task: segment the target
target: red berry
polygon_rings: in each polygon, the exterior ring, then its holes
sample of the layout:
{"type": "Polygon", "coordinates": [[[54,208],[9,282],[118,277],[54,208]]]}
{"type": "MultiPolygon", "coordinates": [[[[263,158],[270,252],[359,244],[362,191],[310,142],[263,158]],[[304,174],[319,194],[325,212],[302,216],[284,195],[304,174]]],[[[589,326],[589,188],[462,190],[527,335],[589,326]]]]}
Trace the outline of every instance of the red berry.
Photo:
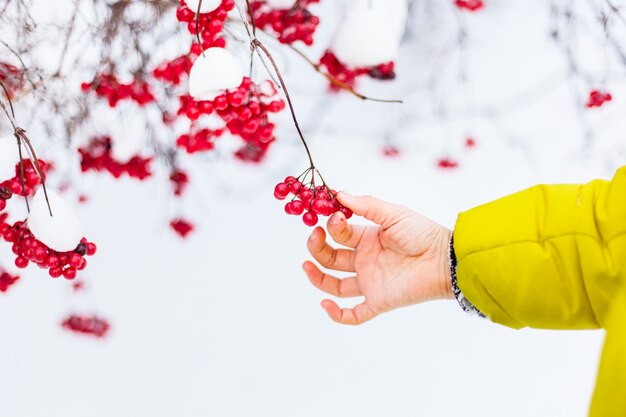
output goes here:
{"type": "Polygon", "coordinates": [[[289,195],[290,189],[285,183],[280,183],[275,187],[274,196],[279,200],[283,200],[289,195]]]}
{"type": "Polygon", "coordinates": [[[72,280],[76,278],[77,272],[75,268],[71,267],[64,270],[63,273],[64,278],[68,280],[72,280]]]}
{"type": "Polygon", "coordinates": [[[318,222],[318,216],[314,213],[312,212],[308,212],[304,214],[303,219],[304,224],[310,227],[311,227],[315,226],[318,222]]]}

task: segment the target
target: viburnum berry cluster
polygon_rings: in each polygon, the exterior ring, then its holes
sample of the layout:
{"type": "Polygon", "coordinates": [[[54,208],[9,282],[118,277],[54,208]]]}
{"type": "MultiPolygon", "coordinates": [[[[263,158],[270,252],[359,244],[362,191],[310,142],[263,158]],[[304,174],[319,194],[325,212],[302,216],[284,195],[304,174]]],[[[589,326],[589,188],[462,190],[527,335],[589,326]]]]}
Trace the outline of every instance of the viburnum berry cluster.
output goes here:
{"type": "Polygon", "coordinates": [[[153,158],[144,158],[140,156],[134,156],[128,162],[122,163],[115,160],[112,155],[112,139],[108,136],[98,136],[91,139],[87,145],[78,149],[80,155],[81,169],[84,173],[91,170],[98,171],[107,171],[112,174],[116,179],[125,174],[132,178],[136,178],[140,180],[144,180],[152,175],[150,167],[153,158]]]}
{"type": "MultiPolygon", "coordinates": [[[[371,78],[379,80],[392,80],[396,78],[395,67],[395,62],[390,62],[367,68],[350,68],[339,60],[333,52],[329,50],[324,53],[320,60],[320,66],[326,69],[333,78],[350,87],[354,87],[358,78],[362,76],[368,76],[371,78]]],[[[330,83],[331,90],[337,91],[343,88],[335,84],[330,83]]]]}
{"type": "Polygon", "coordinates": [[[0,269],[0,292],[7,292],[9,288],[13,285],[20,279],[19,276],[13,275],[5,271],[1,268],[0,269]]]}
{"type": "Polygon", "coordinates": [[[194,132],[185,133],[178,137],[176,144],[179,148],[184,149],[187,153],[192,154],[200,152],[210,151],[215,148],[215,140],[223,135],[225,129],[209,129],[205,128],[194,132]]]}
{"type": "MultiPolygon", "coordinates": [[[[226,124],[226,128],[230,133],[243,139],[246,144],[235,153],[236,157],[241,160],[251,162],[260,162],[266,154],[270,144],[275,140],[275,125],[269,119],[270,113],[277,113],[285,109],[285,102],[277,97],[277,89],[271,81],[267,81],[260,85],[255,83],[249,78],[245,77],[238,88],[224,93],[209,101],[197,101],[188,96],[181,97],[181,106],[178,113],[187,115],[190,120],[195,121],[202,115],[209,115],[215,112],[226,124]]],[[[223,134],[222,130],[203,129],[193,134],[187,134],[180,136],[176,144],[190,153],[214,149],[213,140],[223,134]]]]}
{"type": "Polygon", "coordinates": [[[4,209],[2,200],[6,206],[6,201],[10,199],[12,195],[27,196],[32,196],[37,188],[45,182],[46,173],[51,170],[52,166],[39,158],[37,161],[42,177],[38,173],[33,162],[29,159],[23,159],[22,163],[23,165],[24,174],[22,177],[22,165],[17,162],[15,169],[15,177],[0,183],[0,210],[4,209]]]}
{"type": "Polygon", "coordinates": [[[165,61],[152,71],[155,79],[167,82],[175,86],[179,85],[182,81],[189,73],[193,62],[191,55],[183,55],[170,61],[165,61]]]}
{"type": "Polygon", "coordinates": [[[26,81],[23,72],[13,65],[5,62],[0,62],[0,80],[3,84],[7,90],[9,97],[12,97],[19,91],[24,87],[26,81]]]}
{"type": "Polygon", "coordinates": [[[291,44],[300,41],[309,46],[313,44],[315,32],[321,20],[309,10],[308,6],[313,3],[318,3],[320,0],[304,0],[296,1],[291,8],[283,9],[277,9],[273,8],[264,0],[251,1],[251,10],[254,17],[255,24],[261,29],[266,30],[271,28],[277,35],[280,42],[286,44],[291,44]]]}
{"type": "Polygon", "coordinates": [[[195,230],[193,224],[186,220],[181,218],[170,221],[170,226],[173,231],[182,238],[184,239],[195,230]]]}
{"type": "Polygon", "coordinates": [[[75,279],[78,271],[82,270],[86,267],[87,263],[85,256],[93,256],[96,252],[96,245],[83,238],[74,251],[66,252],[58,252],[51,249],[33,236],[26,221],[18,221],[12,225],[7,222],[7,214],[0,215],[0,234],[5,241],[12,244],[12,251],[16,255],[15,264],[19,268],[26,268],[30,262],[37,264],[40,268],[48,270],[49,275],[53,278],[58,278],[62,276],[69,280],[75,279]]]}
{"type": "Polygon", "coordinates": [[[484,8],[484,1],[482,0],[455,0],[455,4],[459,9],[466,10],[472,12],[474,12],[484,8]]]}
{"type": "Polygon", "coordinates": [[[319,216],[330,216],[337,212],[342,212],[349,219],[353,214],[351,210],[341,205],[337,198],[337,192],[329,188],[323,180],[318,171],[314,168],[309,168],[303,174],[298,177],[289,176],[282,182],[276,185],[274,192],[275,199],[284,200],[293,195],[290,201],[285,204],[285,212],[290,215],[298,216],[303,215],[302,219],[305,225],[312,227],[318,224],[319,216]],[[315,175],[317,174],[323,184],[318,187],[315,183],[315,175]]]}
{"type": "Polygon", "coordinates": [[[61,325],[64,329],[81,334],[94,336],[101,339],[107,335],[111,327],[107,320],[97,316],[81,315],[72,314],[62,321],[61,325]]]}
{"type": "Polygon", "coordinates": [[[588,99],[586,106],[588,108],[598,108],[603,106],[604,104],[613,100],[612,94],[608,92],[601,91],[596,89],[590,91],[588,99]]]}
{"type": "Polygon", "coordinates": [[[437,163],[438,168],[446,170],[451,169],[455,169],[459,167],[459,162],[449,157],[443,157],[445,158],[440,158],[437,163]]]}
{"type": "Polygon", "coordinates": [[[141,106],[155,101],[155,98],[148,83],[140,79],[136,79],[127,84],[120,82],[114,74],[101,73],[96,75],[95,79],[91,82],[82,84],[81,89],[85,92],[94,91],[97,96],[107,99],[110,107],[116,107],[119,102],[126,99],[132,100],[141,106]]]}
{"type": "Polygon", "coordinates": [[[206,13],[200,13],[197,19],[196,14],[197,10],[193,10],[186,4],[185,0],[181,0],[181,3],[176,12],[177,19],[182,23],[186,23],[189,33],[195,36],[198,35],[201,40],[201,48],[206,49],[213,47],[218,47],[222,48],[226,46],[226,40],[222,35],[225,23],[228,17],[228,12],[234,9],[235,5],[234,0],[222,0],[221,4],[213,11],[206,13]]]}
{"type": "Polygon", "coordinates": [[[183,195],[187,188],[189,183],[189,178],[186,172],[180,169],[174,169],[170,175],[170,181],[172,185],[173,191],[174,196],[179,197],[183,195]]]}

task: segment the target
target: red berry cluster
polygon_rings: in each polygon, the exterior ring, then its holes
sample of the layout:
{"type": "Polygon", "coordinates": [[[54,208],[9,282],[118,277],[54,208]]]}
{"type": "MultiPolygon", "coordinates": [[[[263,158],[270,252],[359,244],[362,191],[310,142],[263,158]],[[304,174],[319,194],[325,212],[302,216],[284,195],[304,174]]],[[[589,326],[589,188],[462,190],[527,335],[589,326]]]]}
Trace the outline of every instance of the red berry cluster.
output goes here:
{"type": "Polygon", "coordinates": [[[437,164],[438,168],[446,170],[449,169],[454,169],[459,167],[459,162],[449,157],[445,157],[438,160],[437,164]]]}
{"type": "Polygon", "coordinates": [[[215,148],[214,140],[220,137],[224,133],[223,129],[214,130],[210,129],[202,129],[194,133],[189,133],[179,136],[176,142],[178,147],[184,149],[187,153],[191,154],[199,152],[209,151],[215,148]]]}
{"type": "Polygon", "coordinates": [[[95,316],[75,315],[71,315],[62,322],[61,324],[63,328],[76,333],[95,336],[95,337],[102,338],[106,336],[111,327],[107,320],[95,316]]]}
{"type": "Polygon", "coordinates": [[[188,235],[194,231],[194,227],[193,224],[183,219],[179,219],[171,220],[170,225],[171,229],[182,238],[185,239],[188,235]]]}
{"type": "Polygon", "coordinates": [[[286,44],[292,44],[297,41],[301,41],[310,46],[314,41],[314,34],[320,22],[319,18],[311,13],[307,7],[310,3],[316,3],[320,0],[304,0],[296,2],[294,6],[290,9],[278,10],[269,8],[264,0],[251,1],[251,7],[256,26],[267,31],[269,27],[277,34],[280,42],[286,44]]]}
{"type": "MultiPolygon", "coordinates": [[[[290,215],[298,216],[303,215],[303,222],[310,227],[315,226],[319,220],[319,216],[331,216],[333,213],[341,211],[348,218],[352,217],[353,213],[347,208],[341,205],[336,197],[336,191],[329,189],[326,185],[317,186],[312,182],[305,184],[295,177],[291,176],[275,186],[274,195],[278,200],[284,200],[291,194],[295,195],[285,206],[285,212],[290,215]]],[[[307,170],[303,176],[305,179],[311,170],[307,170]]]]}
{"type": "Polygon", "coordinates": [[[220,6],[215,10],[209,13],[201,13],[196,20],[196,11],[190,9],[186,4],[184,0],[181,0],[181,3],[176,12],[177,19],[181,22],[187,23],[188,32],[194,35],[199,34],[202,41],[202,48],[207,49],[211,47],[226,47],[226,41],[222,34],[225,22],[228,17],[228,12],[232,10],[235,6],[234,0],[223,0],[220,6]]]}
{"type": "MultiPolygon", "coordinates": [[[[6,200],[10,199],[13,194],[21,196],[32,196],[36,190],[43,182],[33,163],[30,159],[24,159],[23,164],[24,174],[22,179],[22,169],[19,162],[16,164],[15,177],[0,183],[0,210],[4,209],[2,200],[6,206],[6,200]]],[[[38,165],[43,176],[44,181],[46,177],[46,174],[53,166],[40,159],[38,159],[38,165]]]]}
{"type": "Polygon", "coordinates": [[[455,4],[459,9],[466,10],[472,12],[477,11],[483,8],[484,6],[484,1],[482,0],[455,0],[455,4]]]}
{"type": "Polygon", "coordinates": [[[594,90],[590,91],[588,100],[586,104],[586,108],[597,108],[603,106],[607,102],[612,101],[613,97],[612,97],[611,93],[598,90],[594,89],[594,90]]]}
{"type": "Polygon", "coordinates": [[[84,147],[79,148],[78,151],[81,157],[81,168],[84,173],[90,170],[101,171],[107,171],[117,178],[124,174],[126,174],[133,178],[143,180],[151,176],[150,165],[152,158],[143,158],[139,156],[135,156],[127,162],[123,164],[114,160],[111,153],[112,145],[112,141],[110,137],[106,136],[92,138],[88,144],[84,147]]]}
{"type": "MultiPolygon", "coordinates": [[[[343,63],[329,50],[320,58],[320,66],[325,68],[332,77],[348,86],[353,87],[355,86],[357,78],[361,76],[368,76],[374,79],[381,80],[392,80],[396,78],[395,67],[395,63],[391,62],[372,67],[362,68],[349,68],[343,63]]],[[[331,83],[331,89],[335,91],[340,90],[341,87],[331,83]]]]}
{"type": "Polygon", "coordinates": [[[128,84],[121,83],[114,74],[108,74],[104,73],[96,75],[94,81],[87,83],[83,83],[81,86],[82,91],[87,92],[93,90],[100,97],[107,98],[110,107],[115,107],[120,100],[131,99],[141,106],[155,101],[155,98],[151,91],[150,85],[143,80],[138,79],[128,84]]]}
{"type": "Polygon", "coordinates": [[[182,170],[178,169],[174,169],[171,173],[169,178],[172,185],[173,190],[173,194],[177,197],[179,197],[183,195],[189,183],[189,178],[186,172],[182,170]]]}
{"type": "Polygon", "coordinates": [[[22,72],[16,67],[10,64],[4,62],[0,62],[0,80],[6,88],[8,93],[11,98],[24,87],[25,83],[25,78],[22,72]]]}
{"type": "Polygon", "coordinates": [[[9,288],[13,285],[19,280],[19,276],[14,276],[5,271],[1,269],[0,270],[0,292],[7,292],[9,288]]]}
{"type": "MultiPolygon", "coordinates": [[[[208,115],[214,112],[226,123],[226,127],[231,134],[240,137],[244,140],[245,145],[235,153],[238,159],[251,162],[260,162],[265,155],[271,143],[275,140],[275,125],[269,121],[269,115],[284,110],[285,102],[281,99],[276,97],[277,91],[274,85],[269,80],[263,85],[254,84],[249,78],[245,78],[237,89],[226,92],[210,101],[195,101],[189,96],[180,97],[181,105],[178,114],[186,114],[189,119],[195,121],[202,115],[208,115]]],[[[205,129],[193,135],[182,135],[178,140],[178,146],[185,148],[189,153],[213,149],[213,139],[224,132],[205,129]]]]}
{"type": "Polygon", "coordinates": [[[190,55],[183,55],[170,61],[165,61],[153,70],[153,75],[156,79],[167,82],[175,86],[180,84],[185,76],[190,72],[193,62],[190,55]]]}
{"type": "Polygon", "coordinates": [[[245,78],[240,87],[236,90],[218,97],[213,102],[218,115],[224,120],[230,133],[243,139],[246,144],[236,152],[236,156],[243,161],[252,162],[260,162],[265,155],[271,143],[275,141],[275,126],[269,119],[270,113],[277,113],[285,109],[285,102],[281,99],[276,97],[277,91],[271,81],[266,81],[264,86],[254,84],[249,78],[245,78]]]}
{"type": "Polygon", "coordinates": [[[391,145],[387,145],[383,147],[383,154],[384,156],[389,158],[393,158],[397,157],[401,155],[401,151],[400,150],[397,146],[391,145]]]}
{"type": "Polygon", "coordinates": [[[5,241],[13,244],[12,251],[16,255],[15,264],[18,268],[26,268],[31,261],[43,269],[48,269],[49,275],[54,278],[62,276],[69,280],[75,279],[78,271],[82,270],[86,267],[87,262],[84,256],[93,256],[96,252],[96,245],[83,238],[74,251],[64,252],[58,252],[51,249],[35,238],[29,229],[26,221],[19,221],[12,225],[6,222],[6,217],[2,218],[0,215],[0,234],[5,241]]]}

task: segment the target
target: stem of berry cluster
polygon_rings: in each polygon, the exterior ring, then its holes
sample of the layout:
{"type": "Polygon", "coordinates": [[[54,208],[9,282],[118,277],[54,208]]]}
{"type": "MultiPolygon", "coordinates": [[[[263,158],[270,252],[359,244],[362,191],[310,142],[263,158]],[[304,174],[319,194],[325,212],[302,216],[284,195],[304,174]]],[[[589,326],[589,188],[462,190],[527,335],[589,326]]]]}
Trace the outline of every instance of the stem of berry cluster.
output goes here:
{"type": "Polygon", "coordinates": [[[294,124],[309,159],[311,168],[315,170],[315,165],[308,145],[305,138],[298,121],[292,101],[285,82],[279,69],[272,55],[266,47],[255,37],[252,41],[252,46],[255,48],[259,48],[266,56],[272,65],[275,71],[282,89],[284,92],[294,124]]]}
{"type": "Polygon", "coordinates": [[[24,162],[22,152],[22,142],[24,142],[27,152],[32,160],[35,169],[37,174],[41,180],[45,198],[51,218],[53,215],[49,200],[44,176],[39,166],[39,162],[34,149],[29,139],[26,135],[26,131],[17,125],[15,118],[15,113],[11,97],[5,85],[0,80],[0,86],[3,90],[9,104],[10,112],[9,111],[2,100],[0,100],[0,105],[4,111],[14,131],[14,137],[16,138],[18,147],[20,170],[20,179],[27,209],[30,213],[30,208],[27,196],[25,190],[25,175],[24,162]]]}

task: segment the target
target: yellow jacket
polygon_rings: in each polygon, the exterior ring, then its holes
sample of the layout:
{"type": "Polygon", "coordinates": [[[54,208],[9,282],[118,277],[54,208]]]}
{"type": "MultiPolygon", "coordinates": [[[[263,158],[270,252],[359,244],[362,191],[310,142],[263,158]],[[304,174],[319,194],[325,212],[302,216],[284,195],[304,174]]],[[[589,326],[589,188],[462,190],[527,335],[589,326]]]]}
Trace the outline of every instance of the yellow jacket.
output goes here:
{"type": "Polygon", "coordinates": [[[591,417],[626,416],[626,167],[622,167],[611,181],[597,180],[585,185],[545,185],[537,186],[460,214],[455,228],[454,247],[458,263],[457,270],[458,286],[468,300],[493,321],[512,328],[532,327],[546,329],[606,329],[607,335],[590,413],[591,417]]]}

